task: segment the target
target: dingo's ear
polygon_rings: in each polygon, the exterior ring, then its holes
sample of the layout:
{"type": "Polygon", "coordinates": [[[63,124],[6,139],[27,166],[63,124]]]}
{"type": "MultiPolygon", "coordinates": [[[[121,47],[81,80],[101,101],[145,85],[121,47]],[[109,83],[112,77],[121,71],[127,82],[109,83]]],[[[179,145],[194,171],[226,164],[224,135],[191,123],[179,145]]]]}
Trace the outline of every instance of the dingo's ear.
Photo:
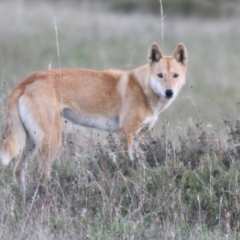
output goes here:
{"type": "Polygon", "coordinates": [[[185,47],[181,42],[176,48],[173,54],[173,56],[177,61],[178,62],[179,62],[184,65],[188,64],[187,63],[187,51],[185,47]]]}
{"type": "Polygon", "coordinates": [[[159,61],[163,56],[163,55],[159,47],[156,43],[153,43],[149,49],[148,54],[148,61],[150,65],[155,64],[156,62],[160,62],[159,61]]]}

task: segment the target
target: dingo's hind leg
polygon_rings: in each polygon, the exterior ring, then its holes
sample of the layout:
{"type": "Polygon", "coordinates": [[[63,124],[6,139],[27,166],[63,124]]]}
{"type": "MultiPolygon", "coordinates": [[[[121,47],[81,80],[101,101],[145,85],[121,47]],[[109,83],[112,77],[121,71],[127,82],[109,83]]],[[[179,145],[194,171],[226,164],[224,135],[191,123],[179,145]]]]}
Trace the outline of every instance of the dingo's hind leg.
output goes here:
{"type": "Polygon", "coordinates": [[[21,190],[24,191],[26,190],[25,177],[28,165],[30,158],[31,158],[35,155],[37,147],[36,146],[33,141],[31,137],[28,136],[27,138],[25,147],[19,158],[17,163],[15,167],[14,174],[16,182],[21,190]]]}
{"type": "Polygon", "coordinates": [[[24,181],[24,174],[27,164],[29,158],[33,156],[33,151],[35,154],[36,150],[39,154],[39,180],[45,180],[49,179],[50,175],[51,166],[55,158],[60,144],[62,128],[62,125],[60,113],[59,106],[57,102],[54,98],[50,98],[48,104],[38,104],[42,101],[38,100],[42,97],[35,96],[34,103],[32,99],[27,95],[20,97],[19,104],[19,111],[21,119],[28,135],[26,148],[24,150],[23,154],[18,163],[16,169],[16,175],[18,182],[24,181]]]}
{"type": "Polygon", "coordinates": [[[51,130],[50,128],[49,130],[51,134],[47,135],[44,136],[42,140],[39,148],[41,161],[40,165],[40,169],[42,176],[43,180],[46,181],[50,179],[51,167],[54,161],[57,154],[61,139],[61,122],[59,118],[59,123],[55,122],[54,127],[53,125],[51,130]]]}

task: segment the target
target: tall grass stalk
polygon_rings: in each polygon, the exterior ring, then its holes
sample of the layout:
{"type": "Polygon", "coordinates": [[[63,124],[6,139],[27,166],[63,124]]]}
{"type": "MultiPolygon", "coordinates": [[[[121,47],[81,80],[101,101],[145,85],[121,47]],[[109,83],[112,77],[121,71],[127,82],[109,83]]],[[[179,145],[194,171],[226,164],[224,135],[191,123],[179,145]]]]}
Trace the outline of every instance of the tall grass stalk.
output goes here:
{"type": "Polygon", "coordinates": [[[54,26],[55,30],[56,44],[57,51],[58,61],[58,67],[61,68],[60,55],[59,41],[58,34],[58,30],[55,15],[54,18],[54,26]]]}
{"type": "Polygon", "coordinates": [[[162,48],[164,51],[164,20],[163,9],[162,0],[159,0],[160,4],[160,9],[161,23],[161,32],[162,44],[162,48]]]}

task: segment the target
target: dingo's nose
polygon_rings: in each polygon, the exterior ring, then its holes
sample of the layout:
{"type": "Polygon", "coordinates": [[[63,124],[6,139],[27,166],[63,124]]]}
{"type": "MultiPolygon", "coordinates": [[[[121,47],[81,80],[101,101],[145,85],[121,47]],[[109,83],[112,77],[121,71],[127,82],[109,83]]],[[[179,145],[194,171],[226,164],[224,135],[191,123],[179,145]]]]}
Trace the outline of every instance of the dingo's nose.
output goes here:
{"type": "Polygon", "coordinates": [[[173,91],[171,89],[167,89],[165,92],[165,95],[167,99],[170,99],[173,95],[173,91]]]}

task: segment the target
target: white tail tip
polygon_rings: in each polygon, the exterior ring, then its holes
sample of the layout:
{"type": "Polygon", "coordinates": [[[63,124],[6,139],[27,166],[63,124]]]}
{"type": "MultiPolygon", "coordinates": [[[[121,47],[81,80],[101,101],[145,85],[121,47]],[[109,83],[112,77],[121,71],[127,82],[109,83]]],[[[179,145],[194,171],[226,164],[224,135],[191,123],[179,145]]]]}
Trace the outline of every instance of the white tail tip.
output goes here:
{"type": "Polygon", "coordinates": [[[0,155],[1,161],[3,165],[8,165],[11,159],[10,158],[9,154],[4,153],[0,153],[0,155]]]}

